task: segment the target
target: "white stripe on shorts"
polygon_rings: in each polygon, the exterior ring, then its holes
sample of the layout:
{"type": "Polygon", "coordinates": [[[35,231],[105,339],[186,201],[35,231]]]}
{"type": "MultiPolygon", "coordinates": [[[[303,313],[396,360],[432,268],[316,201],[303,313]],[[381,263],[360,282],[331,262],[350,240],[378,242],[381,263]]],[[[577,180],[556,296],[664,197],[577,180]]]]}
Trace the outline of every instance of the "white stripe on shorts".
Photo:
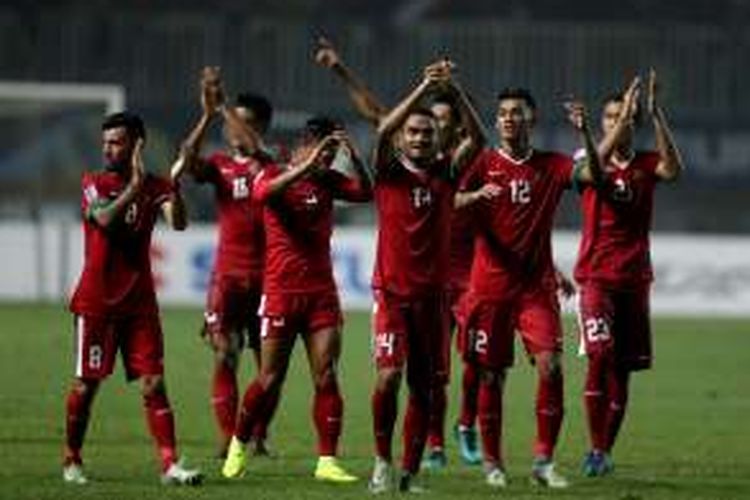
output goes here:
{"type": "Polygon", "coordinates": [[[84,320],[83,316],[79,315],[75,317],[75,326],[76,360],[75,375],[79,378],[83,377],[83,364],[84,334],[84,320]]]}

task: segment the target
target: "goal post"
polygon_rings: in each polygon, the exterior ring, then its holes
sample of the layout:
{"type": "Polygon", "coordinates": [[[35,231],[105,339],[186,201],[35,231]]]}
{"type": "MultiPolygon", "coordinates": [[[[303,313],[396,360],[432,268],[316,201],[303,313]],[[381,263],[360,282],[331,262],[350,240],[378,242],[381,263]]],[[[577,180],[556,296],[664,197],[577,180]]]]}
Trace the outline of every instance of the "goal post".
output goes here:
{"type": "Polygon", "coordinates": [[[115,84],[69,83],[60,83],[17,81],[6,81],[0,80],[0,101],[20,102],[24,101],[51,104],[99,104],[104,103],[106,113],[108,114],[123,110],[125,106],[125,91],[123,86],[115,84]]]}
{"type": "MultiPolygon", "coordinates": [[[[31,231],[28,238],[18,240],[25,242],[21,254],[30,260],[29,272],[25,273],[33,285],[33,299],[54,300],[64,295],[73,271],[70,266],[68,227],[75,223],[80,195],[80,176],[82,169],[100,165],[101,146],[99,132],[101,121],[104,115],[123,110],[126,103],[125,87],[116,84],[24,81],[0,80],[0,221],[4,228],[25,226],[31,231]]],[[[0,272],[0,279],[13,278],[0,272]]]]}

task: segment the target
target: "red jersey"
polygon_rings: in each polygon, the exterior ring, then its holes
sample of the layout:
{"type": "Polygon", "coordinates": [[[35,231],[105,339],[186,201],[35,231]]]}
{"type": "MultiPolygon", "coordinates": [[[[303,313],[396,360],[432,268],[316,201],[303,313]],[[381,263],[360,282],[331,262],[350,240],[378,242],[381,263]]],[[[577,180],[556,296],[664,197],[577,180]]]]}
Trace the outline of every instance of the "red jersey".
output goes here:
{"type": "Polygon", "coordinates": [[[379,221],[377,246],[372,287],[403,296],[418,295],[445,289],[448,269],[451,215],[455,190],[447,162],[440,161],[425,169],[419,169],[406,160],[395,158],[389,163],[378,166],[375,181],[375,203],[379,221]]]}
{"type": "Polygon", "coordinates": [[[256,179],[253,195],[255,202],[263,204],[263,219],[266,241],[265,260],[264,293],[303,293],[335,290],[331,258],[330,246],[333,224],[333,199],[362,202],[371,199],[370,189],[365,189],[359,180],[350,178],[334,170],[328,170],[310,175],[296,181],[279,194],[271,196],[268,191],[269,182],[285,171],[281,167],[273,165],[264,169],[256,179]]]}
{"type": "Polygon", "coordinates": [[[627,164],[619,165],[612,162],[605,167],[603,185],[598,189],[590,185],[584,186],[581,195],[583,227],[578,259],[574,274],[576,281],[599,280],[615,286],[632,286],[650,282],[653,278],[650,254],[649,234],[651,226],[655,185],[658,180],[655,171],[660,159],[656,152],[637,152],[627,164]]]}
{"type": "Polygon", "coordinates": [[[162,204],[172,196],[171,182],[147,173],[140,190],[134,199],[117,219],[107,228],[101,227],[86,216],[92,205],[113,200],[126,188],[127,180],[116,172],[106,171],[97,173],[84,173],[82,180],[82,204],[84,239],[84,260],[83,269],[70,303],[70,308],[73,313],[102,316],[152,315],[158,312],[149,255],[152,232],[162,204]]]}
{"type": "MultiPolygon", "coordinates": [[[[451,218],[451,226],[448,289],[460,291],[467,290],[474,253],[475,226],[477,214],[473,205],[452,210],[451,218]]],[[[463,184],[465,179],[471,174],[473,162],[463,172],[459,184],[463,184]]],[[[481,151],[473,161],[479,161],[482,156],[481,151]]]]}
{"type": "Polygon", "coordinates": [[[516,160],[499,150],[487,150],[475,163],[461,188],[475,190],[487,183],[497,184],[501,189],[500,195],[490,200],[481,201],[476,210],[476,218],[482,222],[476,226],[475,253],[470,275],[470,289],[477,297],[502,298],[516,290],[526,287],[542,286],[555,288],[555,280],[551,246],[551,236],[556,210],[564,190],[571,186],[573,177],[573,163],[570,157],[558,153],[533,151],[526,159],[516,160]]]}
{"type": "Polygon", "coordinates": [[[262,282],[264,242],[263,238],[262,212],[252,200],[252,190],[255,177],[272,160],[255,157],[239,160],[224,153],[216,153],[204,161],[206,172],[198,181],[210,183],[214,185],[218,217],[218,243],[215,255],[214,274],[248,279],[252,283],[262,282]]]}

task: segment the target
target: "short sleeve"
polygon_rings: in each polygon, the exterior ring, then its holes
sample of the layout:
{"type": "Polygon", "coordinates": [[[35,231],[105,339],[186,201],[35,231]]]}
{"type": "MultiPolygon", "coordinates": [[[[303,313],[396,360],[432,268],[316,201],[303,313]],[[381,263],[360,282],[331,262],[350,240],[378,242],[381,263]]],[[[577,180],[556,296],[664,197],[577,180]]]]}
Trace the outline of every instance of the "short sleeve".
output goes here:
{"type": "Polygon", "coordinates": [[[218,173],[220,158],[220,154],[216,153],[208,157],[198,159],[200,166],[193,173],[193,179],[198,183],[216,183],[219,177],[217,174],[218,173]]]}
{"type": "Polygon", "coordinates": [[[261,203],[265,203],[267,201],[269,194],[269,185],[271,181],[281,173],[281,168],[274,164],[271,164],[263,168],[254,179],[253,184],[253,192],[252,196],[254,201],[261,203]]]}
{"type": "Polygon", "coordinates": [[[483,151],[478,154],[459,174],[457,181],[457,191],[473,191],[481,188],[484,183],[483,181],[487,164],[487,154],[483,151]]]}
{"type": "Polygon", "coordinates": [[[101,202],[101,197],[98,190],[95,176],[88,173],[84,173],[81,182],[82,195],[81,202],[81,212],[84,218],[88,217],[89,210],[101,202]]]}
{"type": "Polygon", "coordinates": [[[647,173],[652,177],[654,181],[658,181],[659,177],[656,172],[658,166],[660,161],[660,155],[657,153],[652,151],[643,152],[637,153],[639,161],[640,168],[647,173]]]}
{"type": "Polygon", "coordinates": [[[335,170],[331,170],[328,174],[328,180],[333,192],[334,198],[352,202],[366,202],[372,200],[372,195],[371,190],[367,189],[361,179],[347,176],[335,170]]]}
{"type": "Polygon", "coordinates": [[[577,183],[578,171],[580,167],[586,160],[585,151],[578,161],[566,155],[560,154],[556,154],[552,163],[553,167],[553,172],[558,183],[566,189],[573,187],[577,187],[577,183]]]}
{"type": "Polygon", "coordinates": [[[174,190],[173,187],[172,182],[164,177],[154,176],[152,196],[153,198],[153,205],[157,208],[172,198],[174,190]]]}

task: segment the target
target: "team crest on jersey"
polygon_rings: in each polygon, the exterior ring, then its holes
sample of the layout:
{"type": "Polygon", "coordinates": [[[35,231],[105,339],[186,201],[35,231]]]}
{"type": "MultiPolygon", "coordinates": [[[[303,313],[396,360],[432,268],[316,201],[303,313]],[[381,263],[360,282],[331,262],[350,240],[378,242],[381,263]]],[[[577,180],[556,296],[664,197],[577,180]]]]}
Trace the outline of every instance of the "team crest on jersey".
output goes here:
{"type": "Polygon", "coordinates": [[[313,192],[308,193],[303,200],[304,205],[308,207],[314,207],[318,205],[319,201],[317,194],[313,191],[313,192]]]}

